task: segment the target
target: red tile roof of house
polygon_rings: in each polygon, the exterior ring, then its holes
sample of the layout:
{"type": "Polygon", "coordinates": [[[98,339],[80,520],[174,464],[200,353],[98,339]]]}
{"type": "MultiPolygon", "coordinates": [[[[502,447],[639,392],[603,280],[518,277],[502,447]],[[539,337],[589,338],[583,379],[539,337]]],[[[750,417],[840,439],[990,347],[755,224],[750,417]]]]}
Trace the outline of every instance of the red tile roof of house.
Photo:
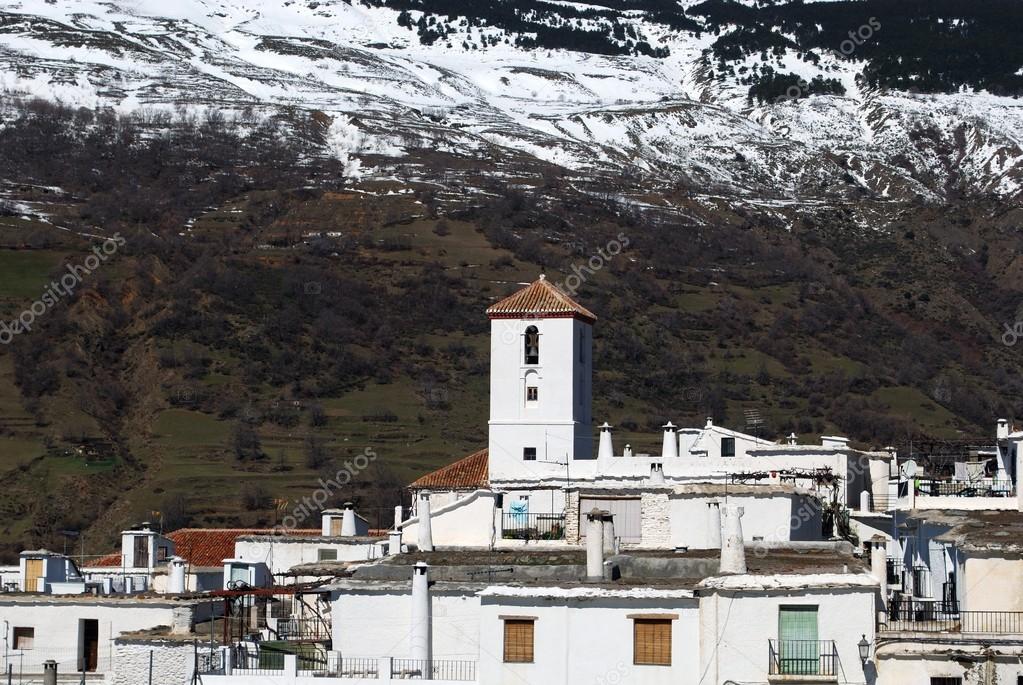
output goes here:
{"type": "Polygon", "coordinates": [[[484,488],[489,486],[489,449],[483,449],[442,468],[423,476],[409,486],[413,489],[469,489],[484,488]]]}
{"type": "MultiPolygon", "coordinates": [[[[165,535],[175,543],[175,554],[185,559],[193,567],[216,567],[223,566],[223,560],[235,556],[235,539],[244,535],[263,535],[277,532],[270,529],[209,529],[183,528],[165,535]]],[[[121,567],[121,553],[113,553],[86,565],[88,567],[121,567]]],[[[319,529],[288,530],[288,536],[318,536],[323,532],[319,529]]]]}
{"type": "Polygon", "coordinates": [[[486,312],[489,318],[518,318],[524,316],[569,317],[578,318],[592,323],[596,321],[597,316],[578,303],[541,275],[537,281],[492,305],[486,312]]]}

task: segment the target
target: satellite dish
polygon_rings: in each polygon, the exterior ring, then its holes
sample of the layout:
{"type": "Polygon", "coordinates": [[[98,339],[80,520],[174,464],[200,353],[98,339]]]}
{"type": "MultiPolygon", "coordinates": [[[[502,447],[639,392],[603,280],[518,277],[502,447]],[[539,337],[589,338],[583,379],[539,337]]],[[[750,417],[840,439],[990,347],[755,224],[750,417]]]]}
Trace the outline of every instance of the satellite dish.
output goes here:
{"type": "Polygon", "coordinates": [[[915,461],[909,460],[903,464],[902,469],[903,474],[906,479],[910,479],[914,478],[917,473],[918,467],[915,461]]]}

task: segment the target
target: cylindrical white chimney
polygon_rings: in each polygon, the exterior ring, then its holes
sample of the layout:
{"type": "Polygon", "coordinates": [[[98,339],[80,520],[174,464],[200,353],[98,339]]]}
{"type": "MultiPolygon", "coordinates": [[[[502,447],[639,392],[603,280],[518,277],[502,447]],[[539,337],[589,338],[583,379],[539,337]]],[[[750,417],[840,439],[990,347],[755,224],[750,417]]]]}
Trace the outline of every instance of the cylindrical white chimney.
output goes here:
{"type": "Polygon", "coordinates": [[[662,442],[662,459],[674,458],[678,456],[678,441],[676,433],[676,428],[669,420],[663,427],[664,430],[662,442]]]}
{"type": "Polygon", "coordinates": [[[603,580],[603,547],[604,543],[603,534],[603,512],[595,508],[587,514],[587,542],[586,546],[587,580],[603,580]]]}
{"type": "Polygon", "coordinates": [[[403,509],[402,505],[397,505],[394,510],[394,529],[396,530],[400,529],[401,524],[403,520],[403,509]]]}
{"type": "Polygon", "coordinates": [[[612,513],[605,511],[602,516],[602,529],[603,553],[605,556],[612,555],[617,553],[616,547],[614,521],[614,516],[612,513]]]}
{"type": "Polygon", "coordinates": [[[721,549],[721,528],[722,524],[721,517],[721,503],[715,500],[708,503],[709,511],[708,534],[708,549],[721,549]]]}
{"type": "Polygon", "coordinates": [[[724,505],[721,510],[724,518],[720,565],[720,574],[745,574],[747,569],[741,521],[744,511],[743,507],[724,505]]]}
{"type": "Polygon", "coordinates": [[[613,458],[613,448],[611,431],[613,427],[605,421],[600,427],[599,441],[598,446],[598,460],[604,460],[613,458]]]}
{"type": "Polygon", "coordinates": [[[998,419],[997,423],[997,427],[996,434],[998,440],[1007,440],[1009,436],[1009,430],[1008,421],[1005,419],[998,419]]]}
{"type": "Polygon", "coordinates": [[[652,484],[664,484],[665,480],[663,470],[663,464],[659,463],[652,463],[650,469],[650,475],[649,482],[652,484]]]}
{"type": "Polygon", "coordinates": [[[413,568],[411,595],[412,605],[412,623],[410,635],[411,659],[421,661],[429,661],[431,657],[431,626],[428,566],[425,562],[420,561],[413,568]]]}
{"type": "Polygon", "coordinates": [[[402,550],[402,532],[399,530],[394,530],[389,532],[388,537],[388,555],[400,554],[402,550]]]}
{"type": "Polygon", "coordinates": [[[172,556],[169,560],[168,569],[167,594],[184,594],[186,585],[186,576],[185,572],[186,564],[186,560],[178,556],[172,556]]]}
{"type": "Polygon", "coordinates": [[[353,502],[345,502],[343,506],[343,512],[341,528],[341,536],[348,537],[357,536],[356,516],[353,502]]]}
{"type": "Polygon", "coordinates": [[[876,536],[871,539],[870,545],[871,553],[871,573],[878,581],[880,585],[880,591],[882,606],[887,606],[887,559],[886,542],[884,538],[880,536],[876,536]]]}
{"type": "Polygon", "coordinates": [[[420,551],[430,552],[434,551],[432,532],[431,514],[430,505],[430,498],[429,494],[423,493],[420,497],[418,508],[418,516],[419,520],[418,531],[418,547],[420,551]]]}

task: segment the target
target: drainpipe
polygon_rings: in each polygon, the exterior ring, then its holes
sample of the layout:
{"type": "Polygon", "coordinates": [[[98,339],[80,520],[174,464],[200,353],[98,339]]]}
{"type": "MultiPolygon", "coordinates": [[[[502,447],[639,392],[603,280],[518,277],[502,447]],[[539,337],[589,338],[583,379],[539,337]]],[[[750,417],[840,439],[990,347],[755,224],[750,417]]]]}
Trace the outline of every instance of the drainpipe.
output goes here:
{"type": "Polygon", "coordinates": [[[588,581],[601,581],[603,577],[603,560],[604,532],[603,512],[595,507],[587,515],[586,572],[588,581]]]}
{"type": "Polygon", "coordinates": [[[421,561],[414,566],[413,571],[411,592],[412,608],[412,623],[410,635],[411,656],[413,660],[428,662],[431,658],[431,628],[428,565],[421,561]]]}
{"type": "Polygon", "coordinates": [[[418,531],[418,545],[419,551],[428,552],[434,551],[434,547],[432,533],[430,501],[430,495],[426,493],[421,494],[418,509],[419,522],[418,531]]]}

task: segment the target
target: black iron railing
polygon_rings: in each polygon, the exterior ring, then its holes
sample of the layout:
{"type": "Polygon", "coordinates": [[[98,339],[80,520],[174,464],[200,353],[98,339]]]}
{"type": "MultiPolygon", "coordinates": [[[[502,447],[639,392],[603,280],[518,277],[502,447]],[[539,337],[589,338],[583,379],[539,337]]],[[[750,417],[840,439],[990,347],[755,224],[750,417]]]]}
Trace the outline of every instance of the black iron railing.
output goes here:
{"type": "Polygon", "coordinates": [[[476,681],[476,661],[393,659],[391,677],[401,679],[444,680],[453,681],[476,681]]]}
{"type": "Polygon", "coordinates": [[[798,675],[831,676],[836,675],[837,653],[834,641],[786,640],[769,640],[769,675],[798,675]]]}
{"type": "Polygon", "coordinates": [[[224,665],[222,652],[218,650],[201,650],[196,646],[195,659],[195,668],[197,673],[213,675],[224,673],[224,665]]]}
{"type": "Polygon", "coordinates": [[[913,631],[918,632],[993,633],[1004,634],[1023,633],[1023,612],[999,611],[960,611],[958,602],[954,600],[946,601],[924,601],[893,598],[889,603],[887,622],[878,626],[881,632],[913,631]]]}
{"type": "Polygon", "coordinates": [[[322,641],[331,639],[331,627],[323,619],[316,617],[309,618],[297,618],[279,619],[276,632],[278,639],[288,641],[322,641]]]}
{"type": "Polygon", "coordinates": [[[982,497],[1008,497],[1015,496],[1015,490],[1014,483],[1010,480],[1003,480],[987,479],[975,481],[964,481],[929,479],[916,479],[916,491],[918,496],[982,497]]]}
{"type": "Polygon", "coordinates": [[[565,536],[565,514],[521,513],[504,513],[503,518],[503,529],[502,538],[507,539],[540,540],[563,540],[565,536]]]}

